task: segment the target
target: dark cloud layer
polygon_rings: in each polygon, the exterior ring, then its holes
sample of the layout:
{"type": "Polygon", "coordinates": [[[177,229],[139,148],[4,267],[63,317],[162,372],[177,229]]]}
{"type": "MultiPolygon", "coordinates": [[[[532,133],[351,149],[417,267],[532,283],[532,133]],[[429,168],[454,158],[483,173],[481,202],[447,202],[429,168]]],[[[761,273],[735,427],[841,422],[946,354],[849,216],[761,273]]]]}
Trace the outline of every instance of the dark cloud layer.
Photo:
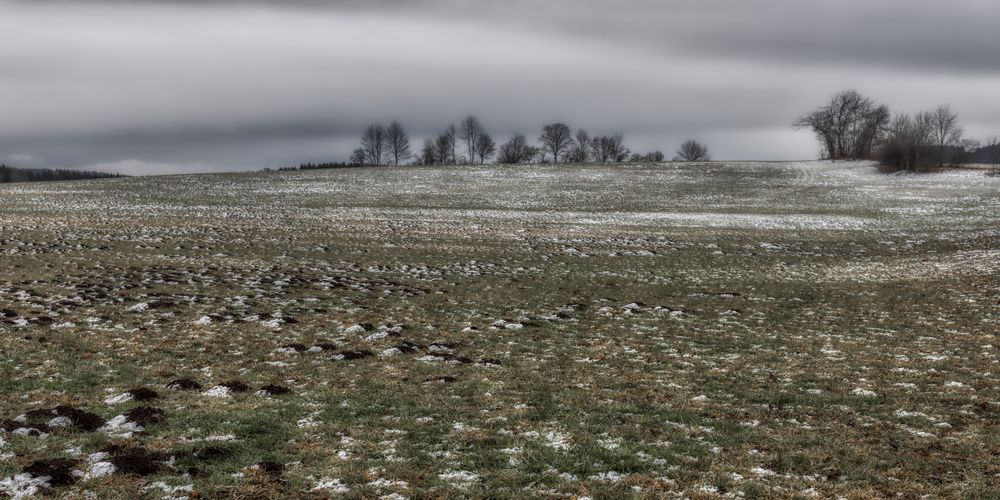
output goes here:
{"type": "Polygon", "coordinates": [[[96,167],[138,173],[240,169],[346,158],[367,122],[402,119],[418,142],[469,112],[477,113],[500,140],[517,131],[536,136],[543,122],[561,120],[597,132],[624,132],[634,150],[673,149],[684,138],[695,136],[710,142],[718,158],[805,159],[816,154],[811,136],[788,127],[796,115],[842,87],[855,87],[904,111],[950,103],[962,115],[971,135],[1000,134],[1000,55],[995,20],[1000,18],[1000,4],[992,1],[957,0],[948,3],[911,0],[817,2],[797,0],[726,1],[706,0],[309,1],[30,1],[0,0],[0,110],[0,160],[34,166],[96,167]]]}

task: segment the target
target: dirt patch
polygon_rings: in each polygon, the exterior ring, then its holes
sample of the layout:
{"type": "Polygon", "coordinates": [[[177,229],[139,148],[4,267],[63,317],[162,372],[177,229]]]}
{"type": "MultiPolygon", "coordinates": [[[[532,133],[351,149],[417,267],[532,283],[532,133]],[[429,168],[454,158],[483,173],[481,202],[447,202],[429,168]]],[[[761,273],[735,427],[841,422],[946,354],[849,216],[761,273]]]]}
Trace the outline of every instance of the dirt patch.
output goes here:
{"type": "Polygon", "coordinates": [[[228,449],[215,446],[209,446],[194,450],[191,455],[198,460],[207,461],[215,460],[225,458],[231,456],[232,452],[228,449]]]}
{"type": "Polygon", "coordinates": [[[233,392],[239,393],[248,392],[251,388],[246,384],[242,382],[234,380],[225,382],[219,385],[228,389],[233,392]]]}
{"type": "Polygon", "coordinates": [[[138,407],[123,414],[130,422],[133,422],[143,427],[161,422],[165,419],[165,414],[162,409],[151,407],[138,407]]]}
{"type": "Polygon", "coordinates": [[[115,466],[118,473],[128,475],[148,476],[160,471],[163,467],[163,463],[169,459],[166,454],[158,452],[152,452],[141,447],[132,447],[117,445],[112,445],[101,450],[112,455],[106,460],[115,466]]]}
{"type": "Polygon", "coordinates": [[[78,461],[67,459],[50,459],[44,460],[36,461],[23,468],[22,472],[30,474],[34,477],[50,477],[48,483],[53,486],[60,486],[72,484],[76,482],[76,478],[72,473],[78,461]]]}
{"type": "Polygon", "coordinates": [[[273,385],[268,385],[261,388],[259,392],[265,393],[268,395],[281,395],[290,393],[292,391],[288,388],[283,386],[273,385]]]}
{"type": "Polygon", "coordinates": [[[61,405],[51,409],[42,409],[29,411],[25,415],[25,422],[4,421],[4,428],[8,429],[8,422],[18,426],[14,428],[34,428],[47,433],[51,426],[55,426],[54,419],[64,418],[69,420],[69,424],[82,430],[90,432],[95,431],[106,423],[104,419],[96,414],[81,410],[68,405],[61,405]]]}
{"type": "Polygon", "coordinates": [[[151,401],[156,399],[160,397],[158,393],[150,389],[143,387],[128,390],[127,392],[131,395],[134,400],[141,401],[151,401]]]}
{"type": "Polygon", "coordinates": [[[198,390],[202,389],[202,385],[193,380],[184,378],[186,379],[178,379],[171,382],[166,385],[167,389],[180,390],[198,390]]]}
{"type": "Polygon", "coordinates": [[[374,356],[373,352],[366,350],[359,350],[355,351],[345,351],[339,354],[343,356],[343,360],[355,360],[362,359],[374,356]]]}
{"type": "Polygon", "coordinates": [[[283,473],[285,469],[284,465],[276,462],[270,461],[262,461],[252,466],[252,468],[259,470],[269,475],[275,476],[279,476],[283,473]]]}
{"type": "Polygon", "coordinates": [[[46,425],[37,425],[33,426],[28,424],[11,420],[4,420],[0,425],[6,432],[13,432],[17,431],[29,436],[38,437],[51,431],[51,429],[46,425]]]}

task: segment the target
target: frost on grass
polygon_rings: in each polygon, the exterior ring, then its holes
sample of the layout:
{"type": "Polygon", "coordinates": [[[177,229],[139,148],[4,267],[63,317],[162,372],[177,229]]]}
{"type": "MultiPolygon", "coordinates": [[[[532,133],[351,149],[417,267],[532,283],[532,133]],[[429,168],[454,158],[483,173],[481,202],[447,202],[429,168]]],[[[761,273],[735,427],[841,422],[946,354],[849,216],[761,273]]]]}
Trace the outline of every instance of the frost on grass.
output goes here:
{"type": "Polygon", "coordinates": [[[32,497],[51,487],[50,481],[51,477],[45,476],[35,477],[28,473],[20,473],[8,478],[0,480],[0,492],[7,494],[10,498],[19,500],[32,497]]]}
{"type": "Polygon", "coordinates": [[[316,483],[314,487],[310,490],[313,492],[320,493],[325,492],[339,494],[345,494],[350,491],[349,487],[344,484],[341,479],[332,479],[324,478],[316,483]]]}
{"type": "Polygon", "coordinates": [[[118,395],[107,398],[104,401],[105,404],[111,406],[120,405],[128,402],[133,399],[133,395],[129,392],[125,392],[118,395]]]}
{"type": "Polygon", "coordinates": [[[132,421],[125,415],[118,415],[107,422],[99,431],[111,437],[118,438],[131,438],[134,433],[142,432],[145,429],[137,423],[132,421]]]}
{"type": "Polygon", "coordinates": [[[218,385],[211,388],[203,393],[206,396],[214,398],[225,398],[230,396],[231,391],[227,386],[218,385]]]}
{"type": "Polygon", "coordinates": [[[119,179],[112,182],[0,186],[0,351],[9,369],[0,418],[0,463],[4,469],[0,496],[33,491],[59,497],[227,497],[356,495],[366,497],[674,497],[771,496],[947,498],[997,495],[986,471],[996,455],[989,437],[997,434],[997,361],[1000,181],[966,170],[934,175],[883,176],[869,163],[732,163],[361,169],[119,179]],[[73,485],[41,481],[46,461],[66,456],[76,460],[73,485]],[[150,408],[132,413],[151,389],[163,387],[162,415],[150,408]],[[859,454],[871,468],[854,474],[859,454]],[[481,490],[486,485],[512,486],[499,493],[481,490]]]}
{"type": "Polygon", "coordinates": [[[438,474],[438,478],[460,488],[467,488],[471,486],[479,480],[479,475],[468,471],[463,471],[450,471],[438,474]]]}

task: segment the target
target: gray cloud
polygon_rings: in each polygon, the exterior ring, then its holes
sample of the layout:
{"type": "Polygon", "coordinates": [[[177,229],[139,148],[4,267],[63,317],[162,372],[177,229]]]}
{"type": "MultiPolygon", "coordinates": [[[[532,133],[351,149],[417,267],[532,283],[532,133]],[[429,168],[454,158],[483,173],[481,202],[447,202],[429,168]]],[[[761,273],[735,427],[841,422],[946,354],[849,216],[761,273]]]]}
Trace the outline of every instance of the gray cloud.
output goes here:
{"type": "Polygon", "coordinates": [[[557,119],[598,132],[625,132],[634,150],[671,149],[691,135],[710,141],[717,158],[811,158],[817,149],[808,134],[788,128],[794,117],[842,87],[854,87],[907,112],[948,102],[962,115],[971,133],[1000,134],[1000,105],[994,97],[1000,81],[1000,58],[993,20],[1000,18],[1000,4],[990,1],[959,0],[948,3],[905,0],[821,2],[782,0],[735,2],[719,0],[540,1],[510,0],[499,2],[446,0],[380,1],[181,1],[85,2],[0,0],[0,31],[6,35],[0,53],[0,158],[29,157],[48,166],[96,166],[145,172],[244,169],[347,157],[366,123],[400,118],[418,142],[468,113],[477,113],[500,140],[517,131],[535,136],[543,123],[557,119]]]}

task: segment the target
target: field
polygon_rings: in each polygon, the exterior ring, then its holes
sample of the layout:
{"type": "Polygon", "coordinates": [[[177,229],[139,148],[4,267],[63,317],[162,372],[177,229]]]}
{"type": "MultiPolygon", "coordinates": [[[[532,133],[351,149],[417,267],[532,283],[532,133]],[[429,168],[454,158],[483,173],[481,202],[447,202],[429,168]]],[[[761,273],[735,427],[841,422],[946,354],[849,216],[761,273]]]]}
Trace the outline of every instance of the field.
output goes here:
{"type": "Polygon", "coordinates": [[[688,165],[400,168],[161,177],[0,186],[0,493],[104,498],[433,497],[888,497],[997,497],[1000,486],[1000,179],[968,170],[918,176],[883,175],[862,163],[712,163],[688,165]]]}

